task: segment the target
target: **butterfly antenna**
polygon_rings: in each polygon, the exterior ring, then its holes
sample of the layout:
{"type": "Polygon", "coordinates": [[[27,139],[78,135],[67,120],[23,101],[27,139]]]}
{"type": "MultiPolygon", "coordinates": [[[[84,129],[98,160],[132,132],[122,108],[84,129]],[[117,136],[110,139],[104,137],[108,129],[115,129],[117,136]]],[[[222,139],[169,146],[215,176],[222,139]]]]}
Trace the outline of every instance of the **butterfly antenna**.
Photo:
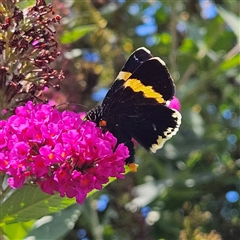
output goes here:
{"type": "Polygon", "coordinates": [[[75,105],[80,106],[86,109],[87,111],[90,110],[87,106],[77,103],[69,103],[65,102],[67,103],[63,103],[56,105],[54,105],[55,108],[59,108],[60,106],[67,105],[75,105]]]}

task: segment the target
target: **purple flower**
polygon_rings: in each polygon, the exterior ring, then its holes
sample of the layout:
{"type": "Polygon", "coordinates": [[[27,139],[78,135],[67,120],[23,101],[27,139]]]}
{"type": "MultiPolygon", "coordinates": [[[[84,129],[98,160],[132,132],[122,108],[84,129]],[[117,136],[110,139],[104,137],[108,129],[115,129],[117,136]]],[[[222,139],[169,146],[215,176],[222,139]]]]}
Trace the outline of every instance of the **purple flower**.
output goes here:
{"type": "Polygon", "coordinates": [[[94,189],[102,189],[103,185],[109,181],[109,177],[123,178],[125,161],[129,155],[128,148],[122,144],[116,145],[118,140],[109,132],[104,133],[92,122],[82,120],[81,115],[73,112],[60,112],[49,105],[39,104],[35,105],[30,101],[24,106],[18,107],[15,114],[7,120],[0,121],[0,171],[4,172],[9,175],[8,184],[13,188],[20,188],[27,181],[35,181],[41,188],[45,192],[53,195],[55,191],[59,192],[61,197],[66,196],[70,198],[75,197],[78,203],[82,203],[86,197],[88,193],[94,189]]]}

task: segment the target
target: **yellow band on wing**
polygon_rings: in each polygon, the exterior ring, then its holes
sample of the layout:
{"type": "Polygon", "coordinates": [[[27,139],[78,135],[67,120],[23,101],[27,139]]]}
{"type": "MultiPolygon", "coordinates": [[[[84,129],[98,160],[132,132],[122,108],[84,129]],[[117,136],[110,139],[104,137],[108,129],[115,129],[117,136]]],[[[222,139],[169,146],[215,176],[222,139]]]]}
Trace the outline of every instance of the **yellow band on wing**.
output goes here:
{"type": "Polygon", "coordinates": [[[136,79],[128,79],[124,84],[124,88],[129,87],[135,92],[143,92],[144,97],[149,98],[153,98],[159,103],[164,103],[165,101],[160,93],[156,92],[152,87],[153,86],[146,86],[143,84],[142,84],[140,80],[136,79]]]}
{"type": "Polygon", "coordinates": [[[120,79],[125,81],[133,74],[130,72],[120,71],[117,77],[117,79],[120,79]]]}

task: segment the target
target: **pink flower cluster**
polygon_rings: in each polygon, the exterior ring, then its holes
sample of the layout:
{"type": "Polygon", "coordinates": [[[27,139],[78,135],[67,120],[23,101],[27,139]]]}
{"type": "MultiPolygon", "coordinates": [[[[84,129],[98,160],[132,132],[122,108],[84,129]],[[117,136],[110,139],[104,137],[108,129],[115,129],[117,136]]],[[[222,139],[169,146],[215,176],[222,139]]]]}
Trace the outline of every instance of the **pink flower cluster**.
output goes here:
{"type": "Polygon", "coordinates": [[[33,181],[39,184],[42,190],[49,194],[54,194],[54,191],[59,192],[61,197],[66,196],[70,198],[75,197],[78,203],[82,203],[88,193],[94,189],[101,189],[103,184],[107,183],[110,177],[123,178],[125,160],[129,155],[128,148],[122,144],[116,146],[117,140],[112,134],[108,132],[104,133],[92,122],[82,120],[79,114],[72,112],[60,112],[48,105],[41,104],[35,105],[30,101],[24,106],[18,107],[14,115],[7,120],[0,121],[0,171],[4,172],[9,175],[8,184],[13,188],[20,188],[27,181],[33,181]]]}

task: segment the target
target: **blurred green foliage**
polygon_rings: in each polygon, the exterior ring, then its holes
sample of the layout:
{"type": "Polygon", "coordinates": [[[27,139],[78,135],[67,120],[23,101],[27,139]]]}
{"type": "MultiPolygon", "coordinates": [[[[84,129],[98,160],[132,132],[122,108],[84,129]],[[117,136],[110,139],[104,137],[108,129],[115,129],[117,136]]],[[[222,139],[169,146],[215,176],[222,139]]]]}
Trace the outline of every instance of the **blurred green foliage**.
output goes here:
{"type": "MultiPolygon", "coordinates": [[[[135,1],[85,1],[85,7],[77,0],[72,7],[76,13],[75,25],[84,25],[95,24],[99,27],[70,45],[90,53],[97,52],[101,60],[96,62],[102,67],[102,72],[93,89],[95,91],[111,83],[127,57],[135,49],[142,46],[148,47],[155,56],[159,56],[166,62],[175,81],[177,89],[177,97],[181,100],[182,108],[183,122],[179,133],[171,140],[155,155],[150,154],[139,147],[136,155],[139,169],[137,174],[129,174],[125,180],[116,182],[104,189],[110,200],[106,209],[100,213],[97,206],[79,218],[75,231],[81,228],[86,229],[86,237],[92,239],[240,239],[240,204],[239,197],[240,187],[239,183],[240,171],[239,92],[239,18],[237,10],[238,6],[237,2],[231,1],[216,1],[212,8],[206,9],[206,4],[210,1],[150,1],[139,2],[135,1]],[[85,223],[85,217],[94,211],[98,219],[90,223],[85,223]],[[148,206],[150,210],[147,217],[141,214],[141,209],[148,206]],[[227,198],[229,192],[236,195],[236,200],[227,198]],[[154,220],[149,220],[154,213],[158,213],[158,217],[154,220]],[[146,199],[146,195],[152,197],[146,199]],[[104,27],[100,26],[102,22],[104,27]]],[[[101,193],[90,199],[85,205],[99,204],[100,200],[95,200],[101,193]]],[[[74,236],[74,230],[70,236],[74,236]]]]}
{"type": "MultiPolygon", "coordinates": [[[[137,146],[136,161],[139,165],[138,173],[129,173],[124,180],[115,181],[103,190],[88,198],[84,204],[79,208],[81,213],[71,222],[71,227],[61,237],[65,239],[102,239],[107,240],[118,239],[153,240],[158,239],[205,240],[236,240],[240,239],[240,111],[239,88],[240,84],[239,67],[239,41],[239,5],[238,1],[217,0],[213,2],[205,0],[195,1],[160,1],[106,0],[62,1],[54,0],[55,9],[63,18],[57,30],[63,54],[57,66],[64,71],[66,78],[62,83],[62,89],[59,93],[51,92],[46,93],[57,103],[70,102],[69,107],[77,111],[85,111],[98,103],[91,99],[92,93],[110,85],[132,51],[142,46],[149,48],[154,56],[159,56],[165,61],[175,81],[177,91],[176,95],[180,99],[182,107],[181,111],[183,118],[179,133],[154,155],[137,146]],[[101,194],[106,194],[108,201],[101,207],[101,194]]],[[[62,226],[57,220],[54,228],[46,226],[42,231],[51,233],[51,239],[60,239],[59,235],[54,236],[62,226]]],[[[65,209],[61,216],[63,222],[75,215],[71,209],[65,209]]],[[[30,236],[39,236],[33,230],[30,236]]]]}

